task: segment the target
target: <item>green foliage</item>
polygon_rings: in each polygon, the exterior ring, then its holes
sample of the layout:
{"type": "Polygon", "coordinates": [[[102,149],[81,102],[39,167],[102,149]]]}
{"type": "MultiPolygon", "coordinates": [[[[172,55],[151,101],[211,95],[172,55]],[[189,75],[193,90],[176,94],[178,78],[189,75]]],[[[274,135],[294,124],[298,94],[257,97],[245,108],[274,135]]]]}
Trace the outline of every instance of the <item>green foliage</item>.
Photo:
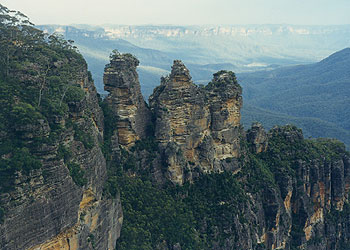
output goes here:
{"type": "Polygon", "coordinates": [[[114,60],[118,58],[121,54],[117,49],[113,49],[109,57],[111,59],[109,60],[114,60]]]}
{"type": "Polygon", "coordinates": [[[191,185],[190,184],[186,184],[177,195],[180,197],[186,197],[182,200],[188,205],[190,212],[194,214],[196,228],[201,234],[202,239],[206,249],[212,248],[212,244],[215,242],[223,243],[228,231],[234,231],[235,229],[232,225],[232,221],[234,221],[234,217],[239,216],[243,223],[244,217],[241,210],[241,206],[248,200],[243,190],[243,188],[236,177],[230,173],[225,172],[221,174],[217,174],[203,175],[191,185]]]}
{"type": "Polygon", "coordinates": [[[121,192],[121,197],[124,209],[124,220],[121,237],[117,242],[117,249],[155,249],[157,245],[161,243],[165,240],[170,247],[180,241],[183,249],[198,249],[199,243],[196,239],[195,229],[193,228],[194,220],[192,213],[186,208],[186,204],[175,198],[167,191],[154,186],[148,181],[143,181],[138,178],[124,177],[119,178],[118,182],[121,192]],[[138,190],[144,190],[141,192],[138,190]]]}
{"type": "Polygon", "coordinates": [[[85,170],[81,169],[80,165],[76,163],[72,162],[71,162],[67,164],[67,166],[69,170],[70,175],[72,178],[75,184],[81,187],[87,184],[87,180],[84,176],[85,174],[85,170]]]}
{"type": "MultiPolygon", "coordinates": [[[[88,76],[84,59],[76,50],[71,41],[65,41],[60,36],[46,34],[35,28],[25,15],[19,12],[10,10],[0,4],[0,128],[2,132],[0,146],[0,186],[1,192],[7,192],[13,189],[17,171],[27,174],[33,169],[41,168],[41,163],[34,154],[44,143],[48,144],[56,142],[59,137],[66,128],[57,124],[57,120],[68,116],[69,108],[82,101],[85,95],[82,84],[88,76]],[[46,127],[47,123],[50,128],[46,127]]],[[[84,144],[85,148],[91,148],[93,143],[92,138],[78,131],[76,135],[84,144]]],[[[70,156],[68,150],[61,146],[58,150],[58,157],[64,158],[66,162],[70,156]]],[[[75,176],[81,176],[81,171],[72,166],[71,171],[75,176]]],[[[75,178],[81,180],[83,178],[75,178]]]]}
{"type": "MultiPolygon", "coordinates": [[[[165,242],[170,247],[179,242],[183,249],[207,249],[211,247],[214,242],[223,242],[226,234],[224,231],[232,227],[232,222],[237,214],[240,214],[239,204],[244,203],[247,199],[237,179],[230,173],[204,175],[192,184],[187,184],[182,187],[175,187],[171,185],[166,188],[161,188],[153,184],[148,180],[137,177],[130,177],[126,175],[116,176],[108,181],[110,191],[112,186],[114,195],[120,192],[124,214],[124,219],[121,237],[117,242],[117,249],[141,249],[153,249],[165,242]],[[219,230],[219,238],[214,237],[216,231],[219,230]]],[[[244,220],[243,214],[240,218],[244,220]]]]}
{"type": "Polygon", "coordinates": [[[94,145],[94,140],[91,134],[91,133],[86,132],[85,130],[78,125],[76,124],[73,125],[74,131],[74,136],[75,140],[82,142],[85,148],[87,149],[91,149],[93,148],[95,144],[94,145]]]}
{"type": "Polygon", "coordinates": [[[206,89],[210,90],[214,88],[219,88],[223,90],[223,89],[227,87],[227,84],[235,84],[237,88],[241,91],[241,87],[238,84],[235,73],[231,71],[224,70],[220,70],[220,71],[214,74],[213,75],[214,77],[213,81],[209,82],[205,87],[206,89]],[[225,75],[225,77],[220,77],[221,75],[225,75]]]}
{"type": "Polygon", "coordinates": [[[59,159],[63,159],[65,163],[69,161],[69,160],[72,155],[72,153],[70,149],[65,146],[61,144],[60,144],[57,151],[57,155],[59,159]]]}
{"type": "MultiPolygon", "coordinates": [[[[16,90],[18,94],[17,98],[37,109],[35,110],[48,116],[56,114],[61,114],[68,111],[66,103],[73,101],[80,101],[84,96],[83,90],[75,85],[83,81],[85,75],[81,73],[86,70],[86,64],[84,60],[70,41],[66,41],[60,37],[52,35],[48,35],[33,27],[23,14],[9,10],[5,6],[0,6],[0,11],[2,14],[0,17],[0,57],[0,78],[5,80],[6,84],[11,81],[12,88],[16,90]]],[[[28,111],[28,107],[24,110],[28,111]]]]}
{"type": "Polygon", "coordinates": [[[94,248],[95,250],[96,245],[95,236],[93,234],[89,234],[88,238],[88,242],[90,242],[93,250],[94,248]]]}
{"type": "Polygon", "coordinates": [[[260,159],[254,155],[250,153],[248,162],[244,167],[244,171],[247,171],[243,174],[246,175],[248,179],[246,184],[254,193],[258,192],[263,189],[269,187],[276,187],[275,176],[270,167],[266,162],[260,159]]]}
{"type": "Polygon", "coordinates": [[[148,137],[142,140],[137,141],[131,150],[133,151],[138,150],[136,151],[141,151],[145,150],[149,152],[153,152],[158,150],[158,144],[154,137],[148,137]]]}
{"type": "Polygon", "coordinates": [[[15,173],[18,171],[27,174],[34,169],[39,169],[42,165],[40,161],[35,156],[31,154],[29,149],[24,147],[25,148],[15,148],[11,145],[7,145],[1,144],[0,152],[1,154],[6,156],[0,159],[0,192],[6,192],[12,190],[14,187],[15,173]]]}
{"type": "MultiPolygon", "coordinates": [[[[121,149],[121,165],[109,164],[109,178],[105,187],[105,193],[115,198],[119,193],[123,206],[124,219],[121,237],[117,242],[117,249],[154,249],[163,244],[170,247],[177,243],[181,245],[182,249],[207,249],[213,246],[214,242],[219,242],[223,243],[226,235],[225,230],[231,230],[231,223],[236,215],[240,213],[239,205],[247,201],[241,185],[235,176],[230,173],[203,175],[192,184],[187,183],[181,187],[170,184],[164,188],[152,183],[146,173],[137,169],[137,164],[133,154],[121,149]],[[131,169],[136,172],[136,176],[131,177],[126,173],[131,169]],[[213,237],[218,229],[221,237],[213,237]]],[[[133,152],[145,151],[153,152],[158,149],[152,137],[134,144],[133,152]]],[[[244,222],[244,215],[239,217],[244,222]]]]}
{"type": "Polygon", "coordinates": [[[116,117],[113,113],[107,102],[104,100],[99,103],[104,115],[104,142],[102,146],[102,151],[107,161],[111,160],[111,139],[113,135],[113,133],[116,128],[116,121],[117,123],[116,117]]]}
{"type": "Polygon", "coordinates": [[[30,104],[21,102],[12,106],[12,110],[10,112],[10,121],[12,121],[16,123],[16,125],[27,125],[36,123],[39,119],[43,119],[44,117],[30,104]]]}
{"type": "Polygon", "coordinates": [[[67,103],[74,102],[79,102],[85,97],[85,93],[84,92],[81,88],[80,86],[69,86],[69,88],[65,96],[65,99],[67,103]]]}
{"type": "Polygon", "coordinates": [[[1,206],[0,208],[0,223],[1,225],[4,221],[5,217],[5,212],[3,208],[1,206]]]}

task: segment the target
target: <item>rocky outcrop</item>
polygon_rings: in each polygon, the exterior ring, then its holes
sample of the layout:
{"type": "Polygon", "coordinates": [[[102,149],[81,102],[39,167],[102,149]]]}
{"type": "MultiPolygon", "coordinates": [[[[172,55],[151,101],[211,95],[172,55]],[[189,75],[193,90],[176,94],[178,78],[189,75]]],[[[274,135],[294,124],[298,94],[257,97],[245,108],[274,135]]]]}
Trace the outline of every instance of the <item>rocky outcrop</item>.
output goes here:
{"type": "Polygon", "coordinates": [[[214,141],[215,157],[220,160],[222,160],[232,157],[238,158],[240,154],[240,146],[239,148],[241,130],[240,123],[241,115],[240,110],[242,106],[242,90],[236,79],[235,74],[230,71],[220,71],[215,73],[212,81],[205,87],[207,98],[209,103],[211,118],[211,123],[210,128],[212,137],[214,141]]]}
{"type": "Polygon", "coordinates": [[[256,153],[258,153],[266,151],[268,144],[268,140],[267,135],[261,123],[255,122],[257,123],[253,123],[251,129],[248,130],[246,135],[247,139],[247,140],[252,146],[252,150],[256,153]]]}
{"type": "Polygon", "coordinates": [[[162,78],[160,86],[155,89],[149,100],[150,107],[156,118],[155,123],[155,136],[160,145],[163,150],[165,160],[168,166],[168,177],[175,183],[182,184],[186,179],[191,178],[191,171],[196,168],[203,172],[222,171],[226,166],[221,162],[228,158],[238,157],[240,153],[239,146],[239,141],[241,129],[240,124],[241,90],[232,72],[222,71],[214,75],[214,79],[204,88],[198,87],[191,81],[191,77],[188,70],[181,61],[175,59],[171,73],[168,77],[162,78]]]}
{"type": "Polygon", "coordinates": [[[340,219],[341,214],[345,215],[343,211],[344,207],[348,210],[349,202],[348,188],[350,183],[349,172],[349,156],[345,149],[344,145],[339,142],[328,140],[320,140],[313,142],[308,142],[304,140],[301,130],[291,126],[285,127],[276,127],[271,130],[268,135],[272,150],[267,147],[267,152],[272,155],[275,159],[272,164],[280,163],[275,168],[275,176],[284,206],[285,216],[280,218],[288,222],[288,244],[282,249],[287,249],[292,246],[297,246],[301,249],[320,249],[324,250],[335,249],[342,249],[340,245],[348,244],[349,240],[349,236],[346,232],[346,228],[350,225],[344,219],[338,226],[336,234],[333,226],[336,221],[340,219]],[[333,147],[334,152],[330,154],[329,147],[333,147]]]}
{"type": "MultiPolygon", "coordinates": [[[[346,232],[349,223],[341,218],[348,209],[348,193],[350,185],[349,170],[349,157],[344,148],[334,148],[337,143],[332,141],[304,141],[302,131],[292,126],[276,127],[266,133],[261,123],[255,123],[245,134],[240,125],[240,109],[242,105],[241,89],[236,80],[234,73],[227,71],[220,71],[214,75],[213,80],[205,87],[196,86],[192,81],[188,70],[181,61],[176,60],[173,64],[171,74],[161,79],[161,84],[154,91],[149,100],[150,108],[153,117],[155,145],[151,146],[145,141],[135,147],[127,147],[129,156],[122,165],[132,159],[135,166],[131,175],[137,175],[137,171],[149,171],[158,184],[164,184],[164,177],[173,183],[181,185],[187,181],[191,182],[201,175],[216,172],[231,172],[239,181],[247,199],[241,199],[240,204],[231,204],[236,208],[237,216],[222,229],[225,233],[224,240],[220,239],[219,229],[213,227],[212,243],[213,249],[293,249],[297,247],[301,249],[314,249],[318,248],[323,250],[338,249],[340,245],[348,244],[350,238],[346,232]]],[[[198,230],[206,235],[209,226],[205,223],[198,230]]],[[[227,203],[219,201],[220,206],[227,203]]]]}
{"type": "Polygon", "coordinates": [[[105,90],[109,92],[109,94],[106,99],[114,114],[117,120],[117,132],[120,145],[129,148],[134,145],[135,142],[145,137],[151,121],[151,116],[140,90],[140,85],[136,68],[139,64],[139,62],[135,57],[130,54],[121,54],[117,52],[111,56],[110,64],[106,65],[105,69],[104,78],[105,90]]]}

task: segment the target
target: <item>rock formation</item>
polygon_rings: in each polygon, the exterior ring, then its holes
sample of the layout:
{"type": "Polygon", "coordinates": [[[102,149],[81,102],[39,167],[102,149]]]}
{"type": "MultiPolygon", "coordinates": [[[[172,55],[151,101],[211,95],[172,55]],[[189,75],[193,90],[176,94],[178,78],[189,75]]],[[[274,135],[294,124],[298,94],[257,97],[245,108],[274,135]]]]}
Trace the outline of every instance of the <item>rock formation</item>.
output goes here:
{"type": "Polygon", "coordinates": [[[266,151],[268,144],[268,140],[267,135],[261,123],[255,122],[257,123],[253,123],[251,129],[250,128],[247,132],[247,141],[252,144],[253,150],[257,153],[258,153],[266,151]]]}
{"type": "MultiPolygon", "coordinates": [[[[193,183],[200,175],[218,172],[227,172],[236,173],[237,179],[243,179],[246,186],[242,187],[249,202],[242,200],[240,204],[231,204],[240,208],[237,216],[242,216],[246,219],[234,220],[222,229],[226,234],[223,246],[215,245],[214,249],[293,249],[296,245],[306,249],[335,249],[340,244],[347,244],[349,237],[344,231],[349,223],[342,221],[336,228],[329,219],[329,214],[338,214],[348,206],[349,172],[349,158],[342,147],[335,150],[340,155],[329,158],[329,151],[324,150],[334,142],[324,141],[309,142],[303,139],[302,132],[293,126],[277,127],[266,133],[260,123],[255,123],[245,134],[240,125],[240,109],[242,105],[241,90],[232,72],[220,71],[214,75],[213,79],[206,87],[198,87],[192,81],[188,70],[181,61],[175,60],[169,76],[161,78],[161,84],[155,90],[149,101],[151,111],[154,115],[155,139],[159,147],[155,157],[148,166],[142,158],[148,158],[147,152],[134,151],[132,155],[137,158],[136,162],[144,162],[142,169],[153,168],[153,174],[156,166],[165,169],[164,176],[173,183],[181,185],[188,181],[193,183]],[[343,232],[338,235],[328,235],[327,230],[343,232]]],[[[214,243],[216,236],[212,236],[214,243]]],[[[159,178],[160,171],[156,174],[159,178]]]]}
{"type": "Polygon", "coordinates": [[[238,157],[240,153],[239,146],[239,141],[241,130],[240,126],[241,90],[232,72],[222,71],[214,75],[214,79],[204,88],[198,87],[191,81],[191,77],[189,71],[181,61],[175,59],[171,73],[168,77],[162,78],[160,86],[155,89],[149,100],[151,110],[156,118],[155,125],[155,136],[165,154],[165,160],[168,165],[168,170],[169,178],[175,183],[182,184],[186,179],[185,172],[191,172],[194,168],[198,168],[203,172],[223,171],[224,167],[222,161],[228,158],[238,157]]]}
{"type": "Polygon", "coordinates": [[[111,56],[111,61],[105,68],[104,78],[105,90],[109,92],[107,99],[108,102],[117,119],[117,132],[120,145],[121,145],[127,148],[133,146],[136,141],[145,138],[151,118],[150,112],[145,103],[140,89],[140,85],[136,68],[139,64],[139,62],[135,57],[130,54],[121,54],[117,52],[111,56]]]}

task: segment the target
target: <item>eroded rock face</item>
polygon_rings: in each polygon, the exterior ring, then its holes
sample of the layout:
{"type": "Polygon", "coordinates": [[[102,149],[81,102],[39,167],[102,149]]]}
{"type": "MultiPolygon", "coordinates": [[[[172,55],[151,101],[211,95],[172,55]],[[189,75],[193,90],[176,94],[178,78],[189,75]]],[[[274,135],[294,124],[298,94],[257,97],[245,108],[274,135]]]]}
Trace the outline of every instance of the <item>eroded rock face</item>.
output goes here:
{"type": "Polygon", "coordinates": [[[251,129],[248,130],[246,135],[247,139],[248,142],[251,143],[253,151],[257,153],[263,152],[266,151],[268,145],[268,141],[267,134],[264,129],[261,123],[255,122],[257,123],[253,123],[251,129]]]}
{"type": "Polygon", "coordinates": [[[168,77],[162,78],[160,86],[155,89],[149,100],[150,106],[153,113],[156,118],[155,127],[155,136],[163,149],[165,160],[168,165],[168,177],[175,183],[182,184],[187,178],[191,178],[191,174],[183,174],[189,172],[195,168],[199,168],[202,172],[222,171],[224,167],[222,160],[239,156],[239,138],[241,130],[240,126],[241,90],[232,72],[222,71],[214,75],[214,79],[205,88],[201,88],[195,85],[192,81],[188,70],[181,61],[175,59],[171,73],[168,77]],[[181,151],[183,156],[179,156],[181,151]]]}
{"type": "MultiPolygon", "coordinates": [[[[97,93],[92,81],[88,81],[87,70],[81,72],[81,80],[77,80],[85,94],[85,98],[79,102],[69,103],[69,114],[65,117],[55,117],[55,123],[65,129],[53,140],[49,140],[40,144],[36,149],[35,154],[40,160],[42,164],[42,168],[31,171],[29,175],[22,175],[18,172],[14,190],[1,195],[1,205],[6,211],[4,222],[0,224],[0,249],[7,249],[114,249],[116,240],[119,236],[122,222],[122,211],[119,197],[113,200],[102,197],[103,186],[107,176],[106,162],[99,146],[103,136],[103,115],[98,103],[97,93]],[[63,159],[59,157],[59,150],[63,147],[70,151],[69,161],[73,162],[83,170],[86,183],[82,186],[75,183],[68,167],[69,163],[63,159]],[[92,144],[91,146],[86,146],[77,135],[79,129],[80,133],[88,134],[92,144]],[[67,126],[68,121],[75,124],[75,128],[67,126]]],[[[14,129],[21,131],[23,142],[32,145],[36,138],[47,138],[50,133],[50,128],[46,120],[39,120],[36,126],[22,126],[14,129]]]]}
{"type": "Polygon", "coordinates": [[[224,71],[220,71],[214,75],[213,80],[205,87],[207,98],[209,103],[211,118],[211,123],[210,128],[212,137],[214,141],[214,146],[216,153],[216,157],[220,160],[232,157],[239,158],[240,150],[239,145],[241,132],[240,121],[241,117],[240,110],[242,106],[242,90],[236,79],[236,78],[233,72],[224,71]]]}
{"type": "Polygon", "coordinates": [[[104,78],[105,90],[109,92],[107,99],[107,101],[112,109],[117,119],[117,132],[120,145],[121,145],[127,148],[131,147],[136,141],[145,137],[147,133],[151,117],[149,110],[147,107],[140,90],[140,85],[136,68],[139,64],[138,60],[130,54],[123,54],[115,53],[111,59],[110,63],[105,68],[104,78]]]}
{"type": "MultiPolygon", "coordinates": [[[[284,156],[280,157],[279,163],[276,168],[282,168],[285,159],[292,163],[293,172],[284,168],[282,172],[277,171],[276,178],[280,194],[284,204],[285,216],[281,218],[284,224],[289,225],[289,230],[294,234],[288,236],[287,244],[283,249],[288,249],[289,246],[297,246],[301,249],[320,249],[324,250],[337,249],[341,249],[349,244],[349,235],[347,229],[349,225],[347,218],[347,213],[342,210],[348,211],[349,207],[348,203],[350,179],[349,172],[350,168],[348,152],[346,153],[344,145],[333,143],[334,153],[331,157],[328,152],[322,150],[323,144],[325,149],[330,142],[326,140],[320,140],[317,144],[304,142],[302,131],[291,126],[284,127],[275,127],[269,132],[268,136],[272,143],[283,141],[287,142],[288,147],[278,149],[283,151],[284,156]],[[300,158],[300,155],[307,155],[307,158],[300,158]],[[311,148],[318,144],[318,148],[311,148]]],[[[275,157],[279,157],[280,153],[273,151],[275,157]]],[[[271,154],[268,146],[267,152],[271,154]]]]}

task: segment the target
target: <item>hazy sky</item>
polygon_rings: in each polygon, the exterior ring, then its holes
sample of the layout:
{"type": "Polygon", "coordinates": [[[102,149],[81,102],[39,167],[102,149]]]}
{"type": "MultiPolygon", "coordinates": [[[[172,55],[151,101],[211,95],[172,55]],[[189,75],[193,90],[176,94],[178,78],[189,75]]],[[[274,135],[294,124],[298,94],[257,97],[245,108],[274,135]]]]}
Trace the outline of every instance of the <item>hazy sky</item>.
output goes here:
{"type": "Polygon", "coordinates": [[[0,3],[11,9],[19,10],[28,16],[36,24],[104,24],[108,23],[115,24],[179,24],[183,25],[200,24],[287,24],[309,24],[313,25],[322,24],[350,24],[350,0],[171,0],[58,0],[0,0],[0,3]]]}

